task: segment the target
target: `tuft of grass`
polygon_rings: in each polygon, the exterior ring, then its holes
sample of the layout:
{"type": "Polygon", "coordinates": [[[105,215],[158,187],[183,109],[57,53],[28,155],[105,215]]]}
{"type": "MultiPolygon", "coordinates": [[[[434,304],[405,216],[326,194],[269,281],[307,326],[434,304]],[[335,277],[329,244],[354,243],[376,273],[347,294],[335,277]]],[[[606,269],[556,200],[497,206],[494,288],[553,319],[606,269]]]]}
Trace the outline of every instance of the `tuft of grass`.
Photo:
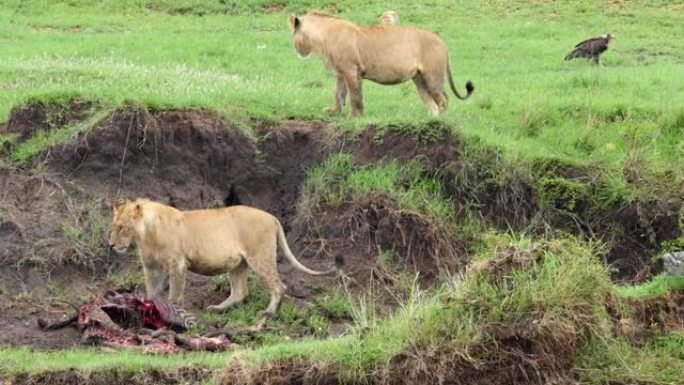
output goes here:
{"type": "Polygon", "coordinates": [[[681,382],[681,374],[684,370],[684,337],[680,334],[672,334],[651,339],[645,344],[637,344],[627,339],[609,340],[599,340],[585,346],[576,363],[577,373],[582,383],[590,384],[623,383],[675,384],[681,382]]]}
{"type": "Polygon", "coordinates": [[[392,262],[395,257],[395,254],[393,250],[383,249],[382,249],[378,251],[377,259],[378,257],[378,263],[382,266],[387,266],[392,262]]]}
{"type": "Polygon", "coordinates": [[[317,306],[329,317],[336,318],[345,318],[350,316],[350,307],[349,299],[344,294],[337,290],[336,290],[318,297],[316,301],[317,306]]]}
{"type": "Polygon", "coordinates": [[[110,229],[110,225],[103,214],[103,205],[101,201],[91,201],[78,208],[72,206],[67,198],[67,205],[70,215],[59,223],[59,229],[62,234],[71,244],[71,250],[63,263],[71,263],[82,266],[94,267],[95,261],[101,258],[103,250],[105,249],[107,235],[110,229]]]}
{"type": "Polygon", "coordinates": [[[121,291],[136,290],[144,288],[144,275],[140,267],[136,266],[136,267],[127,269],[125,272],[116,274],[112,273],[108,274],[105,279],[106,284],[114,290],[121,291]]]}
{"type": "Polygon", "coordinates": [[[32,301],[33,297],[33,292],[29,289],[25,287],[24,286],[21,290],[12,295],[11,300],[16,303],[27,303],[32,301]]]}
{"type": "Polygon", "coordinates": [[[299,206],[301,212],[308,216],[312,215],[315,208],[326,204],[337,205],[349,200],[357,200],[371,193],[386,195],[396,200],[405,207],[429,214],[444,222],[453,221],[454,211],[452,204],[442,197],[442,186],[438,179],[426,177],[426,171],[419,161],[402,162],[394,161],[389,161],[371,165],[357,165],[350,154],[340,153],[329,157],[320,165],[309,170],[306,181],[303,186],[299,206]]]}
{"type": "Polygon", "coordinates": [[[484,325],[501,323],[514,325],[529,322],[528,316],[541,322],[557,322],[599,330],[606,326],[606,314],[602,307],[612,289],[606,268],[592,250],[594,246],[585,244],[571,237],[537,241],[524,237],[505,236],[489,234],[486,249],[477,254],[468,276],[464,279],[447,284],[445,295],[450,301],[461,305],[447,306],[423,320],[416,335],[421,346],[439,343],[445,339],[469,344],[475,336],[476,331],[484,325]],[[507,269],[502,271],[492,269],[486,266],[507,269]]]}

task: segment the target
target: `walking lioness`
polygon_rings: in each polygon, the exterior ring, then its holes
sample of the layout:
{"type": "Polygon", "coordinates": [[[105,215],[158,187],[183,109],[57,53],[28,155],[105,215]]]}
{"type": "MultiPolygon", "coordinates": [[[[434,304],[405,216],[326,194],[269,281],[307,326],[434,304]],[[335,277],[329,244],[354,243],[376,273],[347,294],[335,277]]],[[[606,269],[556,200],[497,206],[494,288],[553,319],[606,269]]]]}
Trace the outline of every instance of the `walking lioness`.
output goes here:
{"type": "Polygon", "coordinates": [[[325,110],[332,115],[340,113],[349,91],[352,111],[349,117],[354,118],[363,113],[362,90],[362,79],[368,79],[381,84],[390,85],[402,83],[410,79],[414,81],[422,100],[427,104],[430,115],[436,116],[445,111],[448,103],[447,95],[444,91],[445,82],[448,78],[450,88],[459,99],[466,100],[475,89],[469,80],[466,84],[467,95],[463,96],[458,93],[453,82],[446,45],[436,33],[412,27],[395,25],[359,26],[350,21],[320,12],[310,12],[300,17],[290,15],[289,20],[293,34],[294,46],[299,55],[305,57],[313,53],[322,58],[327,68],[334,71],[337,76],[337,84],[333,106],[325,110]]]}
{"type": "Polygon", "coordinates": [[[312,275],[321,275],[333,272],[335,268],[325,271],[314,271],[300,264],[290,251],[281,225],[277,218],[267,212],[247,206],[234,206],[218,209],[183,211],[146,199],[131,201],[121,199],[116,202],[114,209],[113,228],[108,244],[117,252],[124,253],[133,243],[137,246],[144,273],[147,298],[154,298],[163,291],[167,272],[169,277],[169,299],[179,305],[183,304],[186,274],[188,270],[203,275],[216,275],[228,272],[231,290],[230,297],[220,304],[209,306],[210,310],[223,310],[242,302],[248,295],[247,277],[249,268],[253,269],[270,293],[270,302],[263,314],[274,315],[277,311],[286,288],[278,275],[276,257],[278,243],[286,257],[297,269],[312,275]]]}

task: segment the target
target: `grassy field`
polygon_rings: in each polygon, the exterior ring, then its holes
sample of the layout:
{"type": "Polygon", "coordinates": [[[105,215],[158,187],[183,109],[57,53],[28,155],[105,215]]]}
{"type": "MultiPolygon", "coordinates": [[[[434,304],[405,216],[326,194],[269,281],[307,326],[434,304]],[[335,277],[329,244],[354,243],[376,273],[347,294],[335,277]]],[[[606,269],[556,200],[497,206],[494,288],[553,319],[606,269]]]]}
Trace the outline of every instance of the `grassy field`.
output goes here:
{"type": "MultiPolygon", "coordinates": [[[[472,79],[477,89],[471,101],[461,102],[452,97],[449,110],[442,118],[466,136],[476,136],[505,150],[513,156],[562,158],[581,163],[592,162],[615,168],[631,163],[648,164],[648,169],[680,173],[684,122],[684,78],[680,76],[684,63],[684,42],[673,37],[684,20],[682,4],[656,1],[607,3],[591,1],[568,3],[533,1],[513,3],[502,1],[434,3],[417,4],[400,2],[394,4],[404,23],[438,31],[450,47],[457,87],[472,79]],[[599,68],[580,60],[565,62],[562,57],[581,39],[609,32],[617,36],[604,56],[605,67],[599,68]]],[[[203,106],[221,111],[236,119],[248,115],[277,120],[288,116],[328,120],[321,110],[332,102],[334,79],[317,59],[300,59],[293,50],[286,15],[311,8],[330,9],[326,2],[294,2],[278,12],[266,12],[266,1],[242,2],[107,1],[59,2],[30,0],[18,2],[6,1],[0,12],[4,25],[1,34],[4,55],[0,59],[0,80],[5,91],[0,96],[0,116],[6,116],[11,108],[33,97],[48,98],[74,94],[116,105],[130,99],[157,107],[203,106]]],[[[427,120],[427,112],[411,83],[391,87],[365,83],[366,117],[350,123],[343,117],[331,119],[336,127],[362,127],[370,123],[417,123],[427,120]]],[[[363,24],[374,24],[385,6],[368,2],[337,2],[336,8],[342,16],[363,24]]]]}
{"type": "MultiPolygon", "coordinates": [[[[462,91],[468,79],[477,87],[472,98],[464,103],[451,96],[449,110],[437,120],[467,142],[471,158],[487,157],[491,148],[503,159],[488,159],[490,166],[532,169],[534,164],[558,162],[597,171],[607,188],[605,202],[636,197],[680,196],[684,186],[684,39],[679,38],[684,24],[684,3],[673,1],[464,1],[393,2],[389,5],[367,1],[245,1],[153,0],[94,1],[7,0],[0,2],[0,121],[6,121],[13,107],[38,101],[62,103],[74,97],[96,102],[88,120],[32,139],[12,149],[8,162],[23,163],[47,147],[87,129],[125,103],[141,104],[154,109],[204,107],[246,126],[250,116],[274,122],[290,118],[326,121],[328,129],[358,132],[369,125],[419,131],[433,124],[412,83],[391,87],[364,82],[365,116],[354,121],[325,115],[321,110],[332,103],[335,79],[317,58],[299,59],[292,46],[287,15],[319,8],[363,24],[377,24],[377,17],[390,7],[401,15],[402,23],[437,31],[449,45],[456,86],[462,91]],[[581,59],[568,62],[562,59],[578,41],[609,32],[616,35],[598,68],[581,59]]],[[[340,298],[335,292],[315,310],[301,311],[286,304],[282,323],[301,320],[312,331],[326,322],[320,314],[337,310],[351,313],[356,326],[350,335],[321,340],[312,337],[292,343],[270,335],[258,342],[259,348],[221,355],[202,354],[150,358],[137,353],[105,354],[83,349],[56,354],[9,348],[0,349],[0,375],[76,368],[87,371],[163,369],[191,364],[217,370],[228,361],[257,365],[297,358],[337,365],[345,378],[370,380],[372,374],[403,351],[423,352],[432,346],[467,352],[489,342],[486,328],[503,323],[526,323],[530,314],[572,336],[581,349],[573,367],[582,383],[675,383],[684,369],[682,334],[666,333],[640,343],[612,334],[607,308],[626,299],[664,297],[683,288],[682,281],[659,275],[643,285],[619,287],[611,283],[597,246],[568,236],[532,240],[523,235],[485,231],[483,222],[458,223],[455,233],[468,226],[479,247],[470,249],[482,265],[501,257],[508,247],[533,256],[535,263],[511,270],[505,285],[485,273],[453,277],[429,293],[414,288],[396,315],[378,320],[359,299],[340,298]]],[[[335,204],[372,193],[385,194],[403,206],[452,225],[459,220],[441,194],[444,187],[417,163],[386,162],[369,166],[354,165],[350,157],[339,153],[308,172],[298,210],[306,215],[320,204],[335,204]],[[399,188],[407,180],[412,188],[399,188]]],[[[265,297],[229,314],[236,326],[250,323],[265,297]]],[[[578,189],[593,187],[593,181],[582,182],[578,189]]],[[[496,169],[494,175],[504,175],[509,169],[496,169]]],[[[14,138],[0,136],[0,145],[14,138]]]]}

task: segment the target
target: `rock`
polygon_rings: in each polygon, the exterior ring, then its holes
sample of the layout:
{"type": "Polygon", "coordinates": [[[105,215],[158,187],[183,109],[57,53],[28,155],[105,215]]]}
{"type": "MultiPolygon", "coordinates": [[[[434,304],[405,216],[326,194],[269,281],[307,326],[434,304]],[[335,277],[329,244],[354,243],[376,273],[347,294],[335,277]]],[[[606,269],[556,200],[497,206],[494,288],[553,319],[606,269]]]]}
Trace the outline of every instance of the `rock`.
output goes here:
{"type": "Polygon", "coordinates": [[[672,276],[684,276],[684,251],[679,251],[677,252],[667,253],[662,257],[665,270],[672,276]]]}

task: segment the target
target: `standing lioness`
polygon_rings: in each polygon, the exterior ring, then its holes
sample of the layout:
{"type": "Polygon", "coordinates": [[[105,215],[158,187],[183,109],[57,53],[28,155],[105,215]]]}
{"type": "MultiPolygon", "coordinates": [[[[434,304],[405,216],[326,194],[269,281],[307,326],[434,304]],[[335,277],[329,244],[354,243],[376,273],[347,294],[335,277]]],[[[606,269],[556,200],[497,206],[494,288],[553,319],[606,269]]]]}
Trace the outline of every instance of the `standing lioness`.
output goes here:
{"type": "Polygon", "coordinates": [[[234,206],[218,209],[183,211],[146,199],[131,201],[121,199],[116,202],[114,209],[113,228],[109,241],[110,247],[122,254],[135,242],[143,266],[147,298],[154,298],[163,291],[167,271],[169,276],[169,300],[181,306],[183,302],[186,274],[188,270],[203,275],[216,275],[228,272],[231,289],[230,297],[220,304],[209,306],[208,309],[223,310],[243,301],[248,294],[247,278],[248,268],[252,268],[270,293],[270,302],[264,313],[271,316],[276,313],[286,288],[278,275],[276,257],[278,242],[286,258],[298,269],[312,275],[321,275],[333,272],[334,268],[328,271],[313,271],[300,264],[290,251],[280,222],[273,215],[255,208],[244,206],[234,206]]]}
{"type": "Polygon", "coordinates": [[[465,101],[475,89],[469,80],[466,84],[467,95],[462,96],[457,92],[452,77],[446,45],[436,33],[412,27],[395,25],[359,26],[350,21],[320,12],[309,12],[305,16],[297,17],[291,15],[289,19],[292,30],[295,49],[300,55],[305,57],[313,53],[321,57],[328,69],[333,70],[337,76],[337,84],[333,106],[325,110],[332,114],[339,114],[349,91],[352,109],[350,119],[363,113],[362,90],[362,79],[368,79],[381,84],[389,85],[403,83],[411,78],[414,82],[422,99],[427,105],[430,114],[436,116],[445,111],[448,103],[447,95],[444,91],[444,82],[448,79],[451,89],[458,98],[465,101]]]}

